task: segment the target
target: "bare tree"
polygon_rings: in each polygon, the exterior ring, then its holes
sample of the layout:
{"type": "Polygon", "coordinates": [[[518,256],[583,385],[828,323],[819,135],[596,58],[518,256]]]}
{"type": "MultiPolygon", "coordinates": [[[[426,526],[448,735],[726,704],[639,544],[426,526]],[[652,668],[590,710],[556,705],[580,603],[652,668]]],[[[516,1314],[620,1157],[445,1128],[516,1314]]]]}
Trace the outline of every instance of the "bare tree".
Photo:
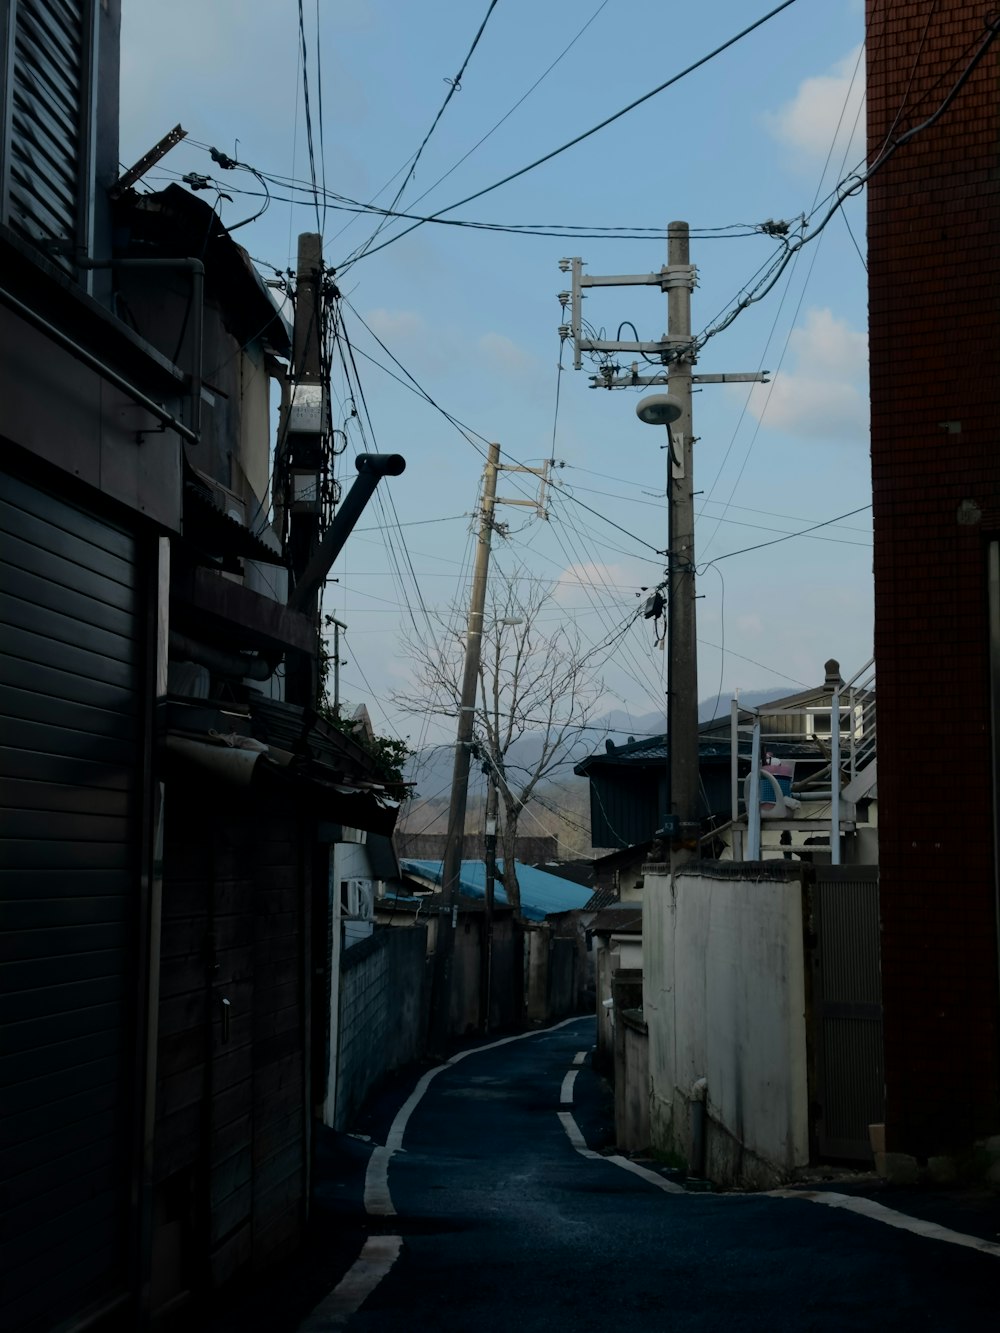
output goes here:
{"type": "MultiPolygon", "coordinates": [[[[595,650],[582,648],[574,623],[565,619],[549,630],[541,613],[555,608],[554,585],[545,587],[520,572],[492,582],[484,617],[479,686],[476,710],[476,745],[497,785],[502,814],[498,836],[504,868],[497,870],[509,902],[520,915],[520,893],[515,866],[515,850],[520,814],[538,785],[566,764],[603,691],[603,684],[591,674],[595,650]]],[[[412,638],[407,641],[416,665],[414,692],[394,692],[393,701],[407,712],[456,718],[460,702],[465,640],[442,620],[442,640],[434,644],[412,638]]]]}

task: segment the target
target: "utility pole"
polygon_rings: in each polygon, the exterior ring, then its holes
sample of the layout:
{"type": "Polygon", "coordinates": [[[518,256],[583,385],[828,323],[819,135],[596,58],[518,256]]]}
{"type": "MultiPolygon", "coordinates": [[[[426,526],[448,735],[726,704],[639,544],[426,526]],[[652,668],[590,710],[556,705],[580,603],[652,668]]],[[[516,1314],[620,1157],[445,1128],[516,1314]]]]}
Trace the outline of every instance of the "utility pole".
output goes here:
{"type": "Polygon", "coordinates": [[[591,380],[591,387],[611,389],[666,385],[670,393],[642,400],[636,409],[642,420],[667,427],[669,455],[667,474],[668,515],[667,616],[668,683],[667,706],[669,761],[667,810],[659,834],[669,842],[672,867],[699,853],[699,781],[696,604],[694,545],[692,385],[734,382],[766,382],[768,372],[715,374],[693,374],[698,348],[691,329],[691,294],[697,279],[689,254],[689,228],[687,222],[671,222],[667,228],[668,264],[656,274],[603,276],[584,275],[581,258],[561,260],[560,269],[571,274],[572,290],[558,295],[564,314],[569,307],[569,322],[560,326],[561,337],[574,339],[574,367],[581,368],[583,352],[634,352],[661,359],[664,370],[640,375],[638,361],[626,372],[607,362],[591,380]],[[585,288],[635,286],[657,286],[667,295],[668,333],[659,341],[590,339],[583,336],[582,302],[585,288]]]}
{"type": "MultiPolygon", "coordinates": [[[[300,580],[319,544],[322,509],[321,479],[325,422],[328,398],[322,372],[321,333],[323,318],[323,275],[322,236],[306,232],[298,237],[295,316],[293,330],[292,385],[283,432],[287,463],[286,512],[288,516],[288,556],[293,579],[300,580]]],[[[286,665],[286,699],[307,708],[315,706],[318,692],[318,656],[310,660],[298,655],[286,665]]],[[[316,622],[318,648],[319,594],[313,594],[300,609],[316,622]]]]}
{"type": "Polygon", "coordinates": [[[438,1053],[443,1054],[447,1042],[456,913],[454,900],[457,895],[463,849],[469,773],[482,642],[483,623],[499,467],[500,444],[490,443],[484,473],[482,506],[470,602],[449,814],[442,872],[441,907],[435,951],[433,1024],[436,1029],[438,1053]]]}
{"type": "Polygon", "coordinates": [[[668,569],[667,610],[668,662],[668,730],[671,812],[679,822],[672,842],[671,863],[685,858],[684,852],[699,854],[699,778],[696,608],[695,598],[692,399],[691,294],[695,279],[689,256],[689,230],[687,222],[674,222],[668,226],[668,271],[682,278],[668,286],[668,338],[676,349],[669,371],[669,392],[676,400],[681,413],[668,428],[668,569]]]}
{"type": "Polygon", "coordinates": [[[480,1010],[482,1035],[488,1035],[490,1027],[494,906],[496,869],[498,794],[497,784],[491,761],[485,767],[487,777],[487,796],[485,818],[485,879],[483,932],[480,971],[480,1010]]]}
{"type": "Polygon", "coordinates": [[[335,716],[339,718],[340,700],[340,667],[342,663],[339,655],[340,651],[340,634],[342,630],[346,630],[348,626],[333,617],[330,622],[333,628],[333,707],[335,716]]]}

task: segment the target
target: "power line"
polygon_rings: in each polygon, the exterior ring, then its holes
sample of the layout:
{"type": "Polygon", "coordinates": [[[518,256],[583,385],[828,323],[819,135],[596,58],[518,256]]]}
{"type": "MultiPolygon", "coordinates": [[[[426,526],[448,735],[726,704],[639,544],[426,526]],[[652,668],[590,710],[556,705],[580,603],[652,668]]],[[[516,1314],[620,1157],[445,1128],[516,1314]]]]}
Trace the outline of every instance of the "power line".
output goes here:
{"type": "Polygon", "coordinates": [[[317,229],[321,234],[322,228],[320,214],[310,101],[308,78],[308,54],[305,28],[303,0],[298,0],[298,17],[303,95],[306,126],[307,145],[316,216],[317,229]]]}
{"type": "MultiPolygon", "coordinates": [[[[771,273],[747,296],[741,300],[715,325],[706,329],[694,339],[693,348],[698,351],[712,338],[730,326],[742,311],[766,297],[775,285],[787,266],[803,247],[820,235],[848,198],[860,192],[871,178],[880,171],[898,150],[919,134],[932,127],[949,109],[1000,33],[1000,16],[991,17],[986,24],[986,34],[958,79],[932,114],[887,144],[866,168],[856,170],[842,180],[832,193],[833,201],[815,226],[808,233],[803,229],[813,221],[811,217],[803,219],[801,233],[786,244],[785,251],[771,273]]],[[[678,349],[675,355],[688,352],[692,349],[678,349]]]]}
{"type": "MultiPolygon", "coordinates": [[[[449,84],[448,92],[433,121],[410,164],[409,168],[390,205],[390,211],[395,207],[413,176],[421,156],[452,98],[461,88],[461,79],[482,36],[488,21],[499,0],[490,0],[489,6],[469,49],[456,76],[445,81],[449,84]]],[[[353,258],[358,259],[368,252],[374,240],[386,224],[384,220],[353,258]]]]}
{"type": "MultiPolygon", "coordinates": [[[[402,364],[345,297],[344,303],[382,349],[400,369],[416,393],[438,412],[485,458],[485,451],[472,437],[474,436],[485,444],[489,443],[486,437],[465,424],[441,407],[431,395],[402,364]]],[[[658,555],[664,554],[659,549],[637,537],[626,529],[615,523],[605,515],[594,509],[567,492],[562,492],[569,499],[642,546],[658,555]]],[[[502,455],[518,466],[525,466],[521,461],[504,449],[502,455]]],[[[358,348],[361,354],[379,367],[379,363],[358,348]]]]}
{"type": "Polygon", "coordinates": [[[872,508],[870,503],[824,522],[818,523],[794,533],[790,533],[777,538],[735,551],[725,553],[698,567],[699,572],[703,572],[725,559],[762,549],[805,535],[818,529],[838,523],[842,519],[854,516],[872,508]]]}
{"type": "Polygon", "coordinates": [[[429,194],[460,166],[517,110],[563,59],[596,19],[606,6],[609,0],[602,0],[597,8],[558,55],[528,89],[498,121],[446,172],[416,199],[415,203],[419,202],[429,194]]]}
{"type": "MultiPolygon", "coordinates": [[[[620,110],[564,144],[496,182],[431,215],[432,219],[437,218],[489,193],[517,179],[581,143],[705,65],[796,2],[796,0],[783,0],[780,4],[707,54],[620,110]]],[[[422,222],[415,223],[367,252],[370,256],[421,226],[422,222]]]]}

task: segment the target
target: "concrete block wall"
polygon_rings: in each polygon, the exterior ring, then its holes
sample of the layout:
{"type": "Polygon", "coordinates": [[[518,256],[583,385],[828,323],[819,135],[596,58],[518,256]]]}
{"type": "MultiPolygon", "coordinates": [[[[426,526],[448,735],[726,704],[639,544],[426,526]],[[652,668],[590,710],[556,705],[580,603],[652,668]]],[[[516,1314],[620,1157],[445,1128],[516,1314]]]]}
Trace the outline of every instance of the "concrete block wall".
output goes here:
{"type": "Polygon", "coordinates": [[[348,1129],[368,1094],[386,1073],[422,1056],[426,1039],[426,930],[422,926],[404,930],[382,929],[344,953],[341,972],[340,1023],[335,1129],[348,1129]]]}
{"type": "MultiPolygon", "coordinates": [[[[876,660],[878,669],[879,817],[888,1151],[921,1157],[959,1150],[1000,1128],[1000,1015],[998,1011],[996,869],[994,862],[995,768],[991,731],[986,548],[1000,534],[1000,168],[999,41],[938,121],[898,149],[868,184],[868,223],[876,660]]],[[[884,144],[934,113],[953,86],[985,31],[983,6],[972,0],[929,6],[924,0],[868,1],[868,121],[870,161],[884,144]]]]}

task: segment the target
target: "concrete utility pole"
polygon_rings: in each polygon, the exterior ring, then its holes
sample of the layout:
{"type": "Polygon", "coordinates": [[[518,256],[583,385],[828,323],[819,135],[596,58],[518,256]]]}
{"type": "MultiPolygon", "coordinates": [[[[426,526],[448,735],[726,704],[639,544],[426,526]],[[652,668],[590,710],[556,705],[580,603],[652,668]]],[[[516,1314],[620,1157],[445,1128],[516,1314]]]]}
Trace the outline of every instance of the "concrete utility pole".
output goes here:
{"type": "Polygon", "coordinates": [[[571,273],[572,291],[559,294],[564,311],[569,307],[570,323],[561,325],[560,334],[574,339],[574,366],[581,368],[583,352],[634,352],[662,359],[664,371],[640,375],[637,361],[625,373],[608,363],[592,378],[591,387],[610,389],[665,385],[670,393],[642,400],[636,409],[642,421],[667,427],[670,458],[667,473],[668,513],[667,621],[668,679],[667,707],[669,758],[668,806],[660,833],[670,841],[672,866],[699,853],[699,778],[695,564],[694,539],[692,384],[766,381],[767,373],[693,374],[698,351],[691,329],[691,294],[696,282],[696,269],[690,264],[688,223],[674,221],[668,225],[668,265],[657,274],[604,276],[584,275],[581,258],[562,260],[560,270],[571,273]],[[657,341],[624,341],[583,338],[582,300],[586,287],[657,286],[668,296],[668,327],[665,337],[657,341]]]}
{"type": "Polygon", "coordinates": [[[699,831],[699,784],[697,654],[694,549],[692,384],[691,301],[694,273],[689,260],[689,230],[687,222],[674,222],[668,226],[668,271],[682,277],[668,287],[668,337],[677,349],[669,371],[669,391],[680,407],[680,416],[667,428],[669,449],[668,480],[668,571],[667,608],[668,666],[668,734],[672,812],[679,822],[672,844],[671,864],[688,852],[697,855],[699,831]]]}
{"type": "Polygon", "coordinates": [[[463,848],[471,752],[482,642],[483,622],[496,498],[497,475],[499,470],[500,444],[491,442],[484,471],[483,495],[466,639],[464,670],[460,701],[449,816],[442,872],[441,908],[435,952],[435,1009],[433,1018],[440,1054],[447,1040],[451,985],[451,972],[456,916],[454,901],[458,889],[463,848]]]}
{"type": "MultiPolygon", "coordinates": [[[[318,550],[323,502],[320,489],[326,388],[323,382],[321,350],[322,302],[322,236],[307,232],[298,237],[295,316],[293,329],[292,386],[286,418],[282,423],[287,461],[286,510],[289,516],[288,551],[292,576],[297,583],[318,550]]],[[[315,706],[318,689],[316,662],[289,659],[286,668],[286,698],[304,707],[315,706]]],[[[315,592],[300,609],[314,619],[318,616],[319,598],[315,592]]]]}

